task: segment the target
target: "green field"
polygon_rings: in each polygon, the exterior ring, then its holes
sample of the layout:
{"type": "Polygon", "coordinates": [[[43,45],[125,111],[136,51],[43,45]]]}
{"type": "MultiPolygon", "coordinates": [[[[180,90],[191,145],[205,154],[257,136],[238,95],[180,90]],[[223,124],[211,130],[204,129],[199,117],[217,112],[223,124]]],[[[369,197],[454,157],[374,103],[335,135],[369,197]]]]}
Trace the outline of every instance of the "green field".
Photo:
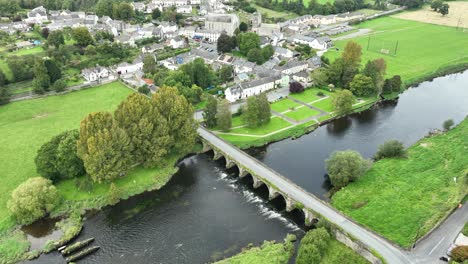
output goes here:
{"type": "Polygon", "coordinates": [[[115,109],[119,103],[132,92],[120,83],[113,83],[97,87],[79,91],[60,96],[51,96],[44,98],[11,103],[0,107],[0,143],[2,147],[0,153],[0,175],[2,175],[2,183],[0,187],[0,233],[14,224],[10,214],[6,207],[6,203],[9,198],[11,191],[28,178],[37,176],[35,169],[34,159],[37,151],[43,143],[47,142],[50,138],[66,130],[78,128],[81,120],[90,112],[115,109]]]}
{"type": "Polygon", "coordinates": [[[402,159],[391,158],[377,161],[368,172],[357,181],[338,191],[332,198],[332,205],[365,226],[369,227],[380,234],[404,247],[409,247],[420,237],[425,234],[455,208],[467,193],[468,189],[468,155],[466,155],[468,147],[468,118],[458,126],[445,134],[422,139],[408,149],[408,158],[402,159]]]}
{"type": "Polygon", "coordinates": [[[310,103],[320,99],[325,97],[323,96],[319,96],[316,94],[320,92],[323,93],[325,95],[329,95],[330,93],[326,91],[315,88],[313,88],[309,89],[303,90],[305,91],[301,93],[291,94],[289,96],[296,99],[306,103],[310,103]]]}
{"type": "Polygon", "coordinates": [[[335,239],[330,239],[327,250],[324,255],[320,263],[323,264],[351,263],[354,264],[368,264],[369,262],[361,256],[359,255],[350,248],[335,239]]]}
{"type": "Polygon", "coordinates": [[[268,134],[287,127],[293,125],[279,117],[272,117],[269,123],[266,124],[258,127],[252,128],[250,128],[246,126],[238,128],[233,129],[228,132],[232,133],[244,134],[257,135],[263,135],[268,134]]]}
{"type": "MultiPolygon", "coordinates": [[[[383,58],[387,61],[387,76],[397,75],[401,75],[402,79],[405,84],[412,84],[439,73],[445,69],[454,65],[468,63],[468,33],[460,31],[455,28],[424,23],[388,17],[371,20],[357,25],[358,28],[369,28],[373,30],[370,39],[372,47],[381,46],[386,49],[396,46],[396,40],[398,44],[396,56],[387,55],[379,52],[381,49],[374,51],[367,50],[367,45],[369,40],[369,36],[363,36],[352,39],[360,44],[363,50],[362,62],[363,64],[372,59],[383,58]]],[[[332,60],[340,56],[345,45],[350,39],[335,42],[335,46],[340,50],[331,49],[324,55],[332,60]]]]}
{"type": "Polygon", "coordinates": [[[328,112],[332,112],[334,109],[334,108],[331,102],[331,97],[324,99],[320,101],[313,103],[312,105],[324,111],[328,112]]]}
{"type": "Polygon", "coordinates": [[[305,106],[303,106],[303,107],[292,110],[289,112],[285,113],[285,117],[286,116],[293,119],[297,121],[302,121],[306,119],[314,116],[320,114],[320,112],[318,111],[305,106]]]}
{"type": "Polygon", "coordinates": [[[289,99],[285,98],[271,104],[271,109],[274,111],[279,112],[281,113],[290,109],[290,108],[294,108],[299,106],[301,105],[289,99]]]}
{"type": "Polygon", "coordinates": [[[44,52],[44,50],[42,46],[38,46],[28,49],[22,48],[24,49],[19,49],[19,50],[7,53],[7,56],[19,56],[35,54],[39,53],[44,52]]]}

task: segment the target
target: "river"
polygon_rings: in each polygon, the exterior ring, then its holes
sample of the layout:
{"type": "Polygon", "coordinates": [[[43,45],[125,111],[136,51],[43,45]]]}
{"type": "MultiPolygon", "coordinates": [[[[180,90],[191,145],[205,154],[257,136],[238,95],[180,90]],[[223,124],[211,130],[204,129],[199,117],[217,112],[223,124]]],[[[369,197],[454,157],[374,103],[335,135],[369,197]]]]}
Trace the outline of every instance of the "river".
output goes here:
{"type": "MultiPolygon", "coordinates": [[[[140,195],[103,210],[89,217],[78,239],[96,237],[95,245],[102,247],[100,251],[84,259],[79,263],[206,263],[221,257],[236,254],[249,243],[259,244],[264,240],[282,240],[287,233],[303,234],[302,228],[295,224],[295,215],[282,214],[283,205],[266,202],[265,188],[255,192],[245,183],[246,179],[238,180],[235,170],[224,170],[223,161],[211,161],[211,156],[203,154],[184,159],[180,164],[180,170],[162,190],[140,195]]],[[[389,139],[399,139],[408,146],[426,135],[432,129],[441,128],[443,121],[452,117],[457,124],[468,114],[468,71],[425,82],[404,92],[397,102],[384,103],[362,113],[334,121],[296,140],[289,139],[271,144],[267,147],[251,150],[250,153],[312,193],[323,198],[329,188],[324,167],[324,160],[335,150],[354,149],[369,158],[375,153],[378,145],[389,139]]],[[[56,252],[27,263],[64,263],[64,259],[56,252]]]]}

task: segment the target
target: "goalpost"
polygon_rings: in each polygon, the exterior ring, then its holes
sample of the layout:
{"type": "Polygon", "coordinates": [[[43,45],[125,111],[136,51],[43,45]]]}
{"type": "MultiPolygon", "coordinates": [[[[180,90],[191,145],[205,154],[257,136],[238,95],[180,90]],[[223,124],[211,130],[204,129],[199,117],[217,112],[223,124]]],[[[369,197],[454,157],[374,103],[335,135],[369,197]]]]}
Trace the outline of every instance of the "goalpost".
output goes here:
{"type": "Polygon", "coordinates": [[[397,40],[387,40],[379,39],[375,37],[371,37],[369,34],[367,46],[367,50],[391,56],[396,56],[397,54],[399,41],[397,40]]]}

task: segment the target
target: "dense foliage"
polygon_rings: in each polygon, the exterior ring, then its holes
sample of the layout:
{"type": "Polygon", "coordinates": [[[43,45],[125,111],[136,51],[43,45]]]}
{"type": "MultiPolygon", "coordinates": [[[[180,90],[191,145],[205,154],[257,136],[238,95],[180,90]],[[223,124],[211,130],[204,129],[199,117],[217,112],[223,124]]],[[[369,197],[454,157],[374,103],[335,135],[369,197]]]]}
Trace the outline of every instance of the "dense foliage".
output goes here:
{"type": "Polygon", "coordinates": [[[328,232],[325,228],[321,227],[310,231],[306,233],[306,235],[302,238],[298,252],[296,260],[296,264],[301,264],[320,263],[324,255],[327,250],[328,244],[330,242],[331,238],[328,232]]]}
{"type": "Polygon", "coordinates": [[[11,198],[8,202],[8,208],[13,213],[20,224],[29,224],[51,212],[60,202],[60,196],[55,187],[53,186],[51,181],[41,177],[33,177],[35,178],[30,178],[25,182],[19,185],[12,193],[11,198]]]}
{"type": "Polygon", "coordinates": [[[220,130],[224,131],[228,131],[231,128],[232,124],[232,117],[230,105],[229,101],[228,101],[224,99],[218,103],[218,107],[216,116],[217,126],[220,130]]]}
{"type": "Polygon", "coordinates": [[[451,250],[452,256],[454,261],[461,262],[468,260],[468,246],[458,246],[451,250]]]}
{"type": "Polygon", "coordinates": [[[332,94],[331,101],[334,111],[337,115],[341,115],[346,113],[352,110],[353,105],[355,101],[355,99],[352,93],[348,90],[342,90],[336,92],[332,94]]]}
{"type": "Polygon", "coordinates": [[[304,91],[304,87],[301,83],[297,82],[291,82],[289,85],[289,89],[290,93],[300,93],[304,91]]]}
{"type": "Polygon", "coordinates": [[[216,118],[218,106],[218,100],[213,96],[209,95],[207,99],[207,103],[204,109],[203,116],[204,119],[208,128],[213,128],[216,126],[217,122],[217,118],[216,118]]]}
{"type": "Polygon", "coordinates": [[[271,108],[266,94],[263,93],[255,96],[251,96],[247,98],[247,102],[243,110],[242,117],[247,126],[252,127],[256,127],[260,126],[269,122],[271,118],[271,108]]]}
{"type": "Polygon", "coordinates": [[[375,160],[383,159],[384,158],[388,158],[405,157],[406,155],[406,151],[404,146],[403,143],[397,140],[389,140],[384,143],[385,144],[379,145],[378,150],[374,157],[375,160]]]}
{"type": "Polygon", "coordinates": [[[361,176],[369,169],[370,165],[369,161],[365,160],[359,153],[355,151],[348,150],[346,151],[336,151],[331,154],[330,158],[326,160],[326,168],[331,182],[335,189],[339,189],[356,180],[361,176]]]}

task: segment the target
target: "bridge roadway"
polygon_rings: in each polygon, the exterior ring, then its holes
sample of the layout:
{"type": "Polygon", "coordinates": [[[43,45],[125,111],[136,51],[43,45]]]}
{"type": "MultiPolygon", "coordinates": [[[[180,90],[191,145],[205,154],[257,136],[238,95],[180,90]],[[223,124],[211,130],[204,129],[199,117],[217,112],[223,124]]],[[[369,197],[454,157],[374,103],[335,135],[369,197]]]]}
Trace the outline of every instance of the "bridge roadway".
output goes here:
{"type": "Polygon", "coordinates": [[[286,194],[292,199],[303,204],[305,208],[307,208],[319,214],[343,229],[346,232],[377,252],[390,264],[397,264],[414,263],[409,255],[404,251],[397,247],[370,231],[358,225],[312,194],[307,192],[280,174],[274,171],[264,164],[231,144],[226,142],[201,126],[198,130],[199,135],[205,140],[234,159],[238,163],[248,168],[256,173],[258,177],[265,179],[278,188],[281,192],[286,194]]]}

